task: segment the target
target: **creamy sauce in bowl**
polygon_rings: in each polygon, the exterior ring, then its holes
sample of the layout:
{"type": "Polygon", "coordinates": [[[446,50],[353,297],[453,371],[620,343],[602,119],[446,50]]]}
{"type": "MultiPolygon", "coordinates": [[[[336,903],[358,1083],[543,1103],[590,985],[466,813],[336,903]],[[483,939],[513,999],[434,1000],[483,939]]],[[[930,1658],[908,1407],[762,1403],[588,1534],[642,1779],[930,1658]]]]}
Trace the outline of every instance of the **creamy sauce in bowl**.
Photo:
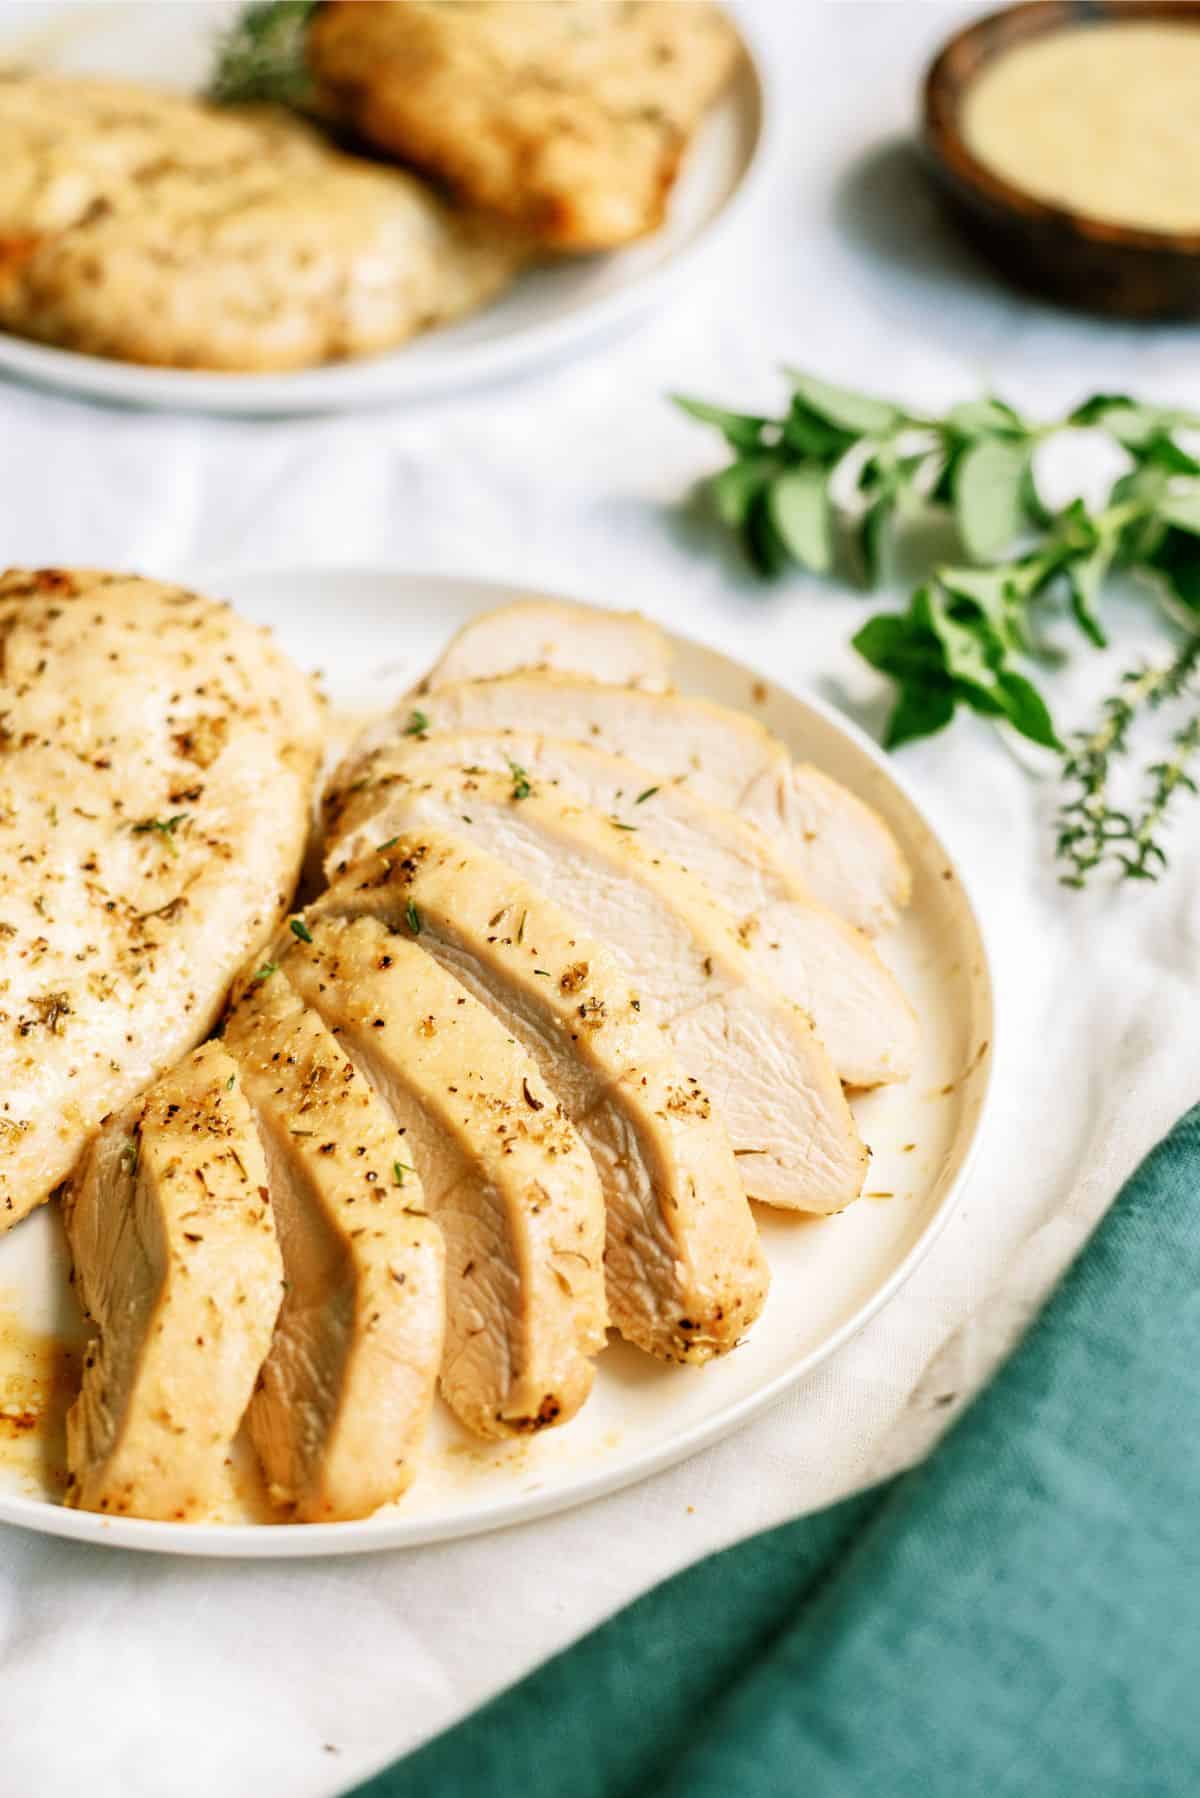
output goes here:
{"type": "Polygon", "coordinates": [[[994,174],[1036,198],[1102,221],[1155,232],[1200,232],[1200,23],[1117,21],[1050,32],[1000,54],[973,80],[962,102],[961,130],[969,150],[994,174]]]}

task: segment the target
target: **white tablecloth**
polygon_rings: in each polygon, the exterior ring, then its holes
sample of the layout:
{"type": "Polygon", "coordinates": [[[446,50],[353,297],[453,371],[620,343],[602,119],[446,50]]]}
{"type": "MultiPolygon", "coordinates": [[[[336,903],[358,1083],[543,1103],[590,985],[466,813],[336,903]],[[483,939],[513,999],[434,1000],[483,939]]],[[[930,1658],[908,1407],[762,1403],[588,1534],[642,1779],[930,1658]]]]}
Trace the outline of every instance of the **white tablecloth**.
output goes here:
{"type": "MultiPolygon", "coordinates": [[[[265,1565],[173,1562],[0,1531],[0,1792],[7,1798],[151,1798],[325,1798],[449,1722],[681,1564],[880,1477],[921,1452],[987,1370],[1135,1162],[1200,1089],[1189,1033],[1200,922],[1200,810],[1177,836],[1172,874],[1160,887],[1078,897],[1059,888],[1046,850],[1054,797],[980,724],[904,753],[904,766],[976,880],[995,952],[1002,1029],[995,1108],[981,1164],[962,1208],[905,1292],[815,1379],[734,1438],[649,1483],[566,1516],[490,1538],[364,1560],[265,1565]]],[[[511,385],[398,413],[273,423],[138,415],[0,384],[0,562],[105,564],[167,574],[214,562],[370,562],[497,575],[639,606],[880,723],[883,693],[844,647],[867,602],[799,576],[764,592],[676,502],[716,458],[716,445],[662,402],[667,388],[770,403],[780,392],[772,365],[786,360],[932,404],[991,383],[1018,404],[1050,412],[1096,386],[1200,403],[1200,339],[1189,329],[1129,329],[1061,315],[1000,290],[944,229],[905,147],[919,71],[957,13],[931,4],[768,4],[754,8],[779,78],[784,111],[771,175],[755,207],[687,300],[587,358],[511,385]]],[[[1056,682],[1060,718],[1081,721],[1145,629],[1134,606],[1117,609],[1123,646],[1056,682]]]]}

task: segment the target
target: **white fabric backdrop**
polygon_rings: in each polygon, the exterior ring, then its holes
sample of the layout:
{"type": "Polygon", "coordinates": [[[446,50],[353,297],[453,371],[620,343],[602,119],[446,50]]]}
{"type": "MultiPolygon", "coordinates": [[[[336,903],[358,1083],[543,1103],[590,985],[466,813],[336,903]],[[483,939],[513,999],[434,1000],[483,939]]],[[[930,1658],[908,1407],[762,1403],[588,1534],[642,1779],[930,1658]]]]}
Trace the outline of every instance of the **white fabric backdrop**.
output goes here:
{"type": "MultiPolygon", "coordinates": [[[[369,1560],[257,1566],[167,1562],[0,1531],[0,1794],[72,1798],[84,1781],[93,1798],[326,1798],[459,1715],[679,1565],[881,1476],[919,1454],[981,1378],[1141,1155],[1198,1092],[1188,1033],[1200,928],[1200,811],[1178,835],[1172,876],[1160,888],[1078,898],[1057,887],[1046,851],[1053,797],[980,725],[904,753],[907,771],[975,877],[991,931],[1002,1010],[997,1099],[982,1163],[960,1212],[899,1300],[811,1382],[735,1438],[647,1484],[564,1517],[485,1539],[369,1560]]],[[[760,4],[753,9],[780,79],[785,114],[767,187],[688,301],[569,368],[407,413],[274,423],[138,416],[0,384],[0,561],[108,564],[170,574],[214,562],[370,562],[499,575],[635,604],[880,723],[882,695],[844,646],[867,603],[800,577],[764,593],[674,503],[717,456],[714,445],[661,401],[671,387],[742,402],[776,397],[773,362],[792,361],[932,404],[991,383],[1016,403],[1048,412],[1099,386],[1200,403],[1200,339],[1191,329],[1129,329],[1060,315],[997,288],[943,229],[904,144],[920,70],[957,10],[918,4],[760,4]]],[[[1139,635],[1137,608],[1120,619],[1124,645],[1056,686],[1061,719],[1082,721],[1139,635]]]]}

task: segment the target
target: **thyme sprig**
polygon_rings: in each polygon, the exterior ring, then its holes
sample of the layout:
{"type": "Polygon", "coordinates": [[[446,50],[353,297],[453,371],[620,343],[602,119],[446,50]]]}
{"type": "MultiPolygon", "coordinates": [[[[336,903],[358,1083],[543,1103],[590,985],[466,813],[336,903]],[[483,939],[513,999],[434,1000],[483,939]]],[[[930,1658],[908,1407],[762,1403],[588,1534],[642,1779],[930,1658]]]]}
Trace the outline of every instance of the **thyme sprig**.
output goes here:
{"type": "Polygon", "coordinates": [[[1067,789],[1055,843],[1069,884],[1079,886],[1104,863],[1130,880],[1156,879],[1167,859],[1159,837],[1179,796],[1198,790],[1190,770],[1200,749],[1200,713],[1175,733],[1168,753],[1143,771],[1146,791],[1139,810],[1125,811],[1110,796],[1112,765],[1130,753],[1133,723],[1188,691],[1200,654],[1200,461],[1186,442],[1200,416],[1114,394],[1096,394],[1059,421],[1032,421],[991,395],[932,415],[793,371],[789,406],[780,417],[734,412],[682,397],[682,410],[721,432],[732,458],[706,485],[717,516],[738,538],[753,568],[770,577],[797,565],[817,575],[853,572],[868,587],[878,581],[891,541],[920,513],[941,513],[958,538],[960,557],[931,567],[902,610],[876,612],[852,638],[857,653],[896,684],[897,695],[884,735],[888,748],[943,730],[963,707],[991,718],[1058,756],[1067,789]],[[1049,664],[1048,632],[1058,618],[1070,619],[1084,644],[1102,650],[1108,642],[1100,604],[1112,576],[1124,572],[1148,575],[1183,641],[1171,663],[1125,675],[1094,730],[1062,743],[1038,679],[1049,664]],[[1103,432],[1120,450],[1125,469],[1098,506],[1077,498],[1054,509],[1039,490],[1036,456],[1048,438],[1071,428],[1103,432]]]}
{"type": "Polygon", "coordinates": [[[1090,874],[1108,861],[1119,865],[1123,879],[1156,880],[1168,862],[1158,835],[1178,791],[1197,793],[1197,782],[1187,771],[1200,749],[1200,711],[1172,736],[1172,754],[1149,765],[1144,774],[1150,790],[1140,812],[1133,814],[1114,803],[1111,790],[1114,761],[1128,753],[1130,733],[1140,714],[1148,714],[1187,694],[1200,661],[1200,634],[1187,638],[1172,661],[1166,664],[1129,670],[1121,678],[1118,688],[1104,703],[1101,721],[1092,731],[1076,737],[1064,756],[1062,773],[1069,790],[1058,816],[1057,854],[1066,866],[1063,883],[1078,888],[1085,885],[1090,874]]]}

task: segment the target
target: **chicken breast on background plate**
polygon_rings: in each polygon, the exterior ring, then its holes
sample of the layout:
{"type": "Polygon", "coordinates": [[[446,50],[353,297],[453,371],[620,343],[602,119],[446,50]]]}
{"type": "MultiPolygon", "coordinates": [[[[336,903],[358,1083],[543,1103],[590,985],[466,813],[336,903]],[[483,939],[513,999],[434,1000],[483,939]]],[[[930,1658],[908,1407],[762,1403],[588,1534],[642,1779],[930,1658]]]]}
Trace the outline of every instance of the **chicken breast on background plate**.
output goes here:
{"type": "Polygon", "coordinates": [[[132,576],[44,569],[0,575],[0,1072],[0,1232],[18,1221],[68,1174],[103,1116],[120,1108],[210,1031],[237,968],[272,934],[290,900],[302,859],[321,748],[320,710],[311,687],[264,633],[228,609],[181,588],[132,576]]]}
{"type": "Polygon", "coordinates": [[[396,833],[405,796],[412,790],[484,771],[520,770],[536,789],[580,803],[636,832],[642,848],[679,863],[700,879],[737,922],[739,937],[775,988],[805,1011],[843,1083],[865,1088],[908,1078],[916,1054],[917,1018],[894,977],[865,935],[810,896],[763,829],[698,796],[685,780],[661,780],[640,765],[582,743],[519,732],[430,732],[406,734],[371,756],[368,771],[326,804],[326,875],[331,879],[353,860],[396,833]]]}
{"type": "MultiPolygon", "coordinates": [[[[910,895],[910,876],[897,844],[882,820],[851,792],[809,764],[794,762],[785,747],[752,718],[706,699],[651,692],[554,673],[521,673],[439,687],[421,706],[427,732],[522,732],[578,740],[642,765],[657,781],[683,781],[699,798],[732,811],[767,831],[791,870],[813,896],[855,926],[874,932],[891,923],[910,895]]],[[[372,756],[413,732],[411,700],[404,700],[391,717],[369,727],[335,771],[326,794],[327,817],[336,818],[341,799],[359,780],[371,778],[372,756]]]]}
{"type": "Polygon", "coordinates": [[[665,1359],[701,1362],[734,1346],[762,1308],[769,1277],[727,1136],[698,1083],[688,1079],[610,953],[583,933],[573,919],[508,867],[446,831],[424,831],[399,838],[353,868],[307,909],[304,926],[313,936],[325,918],[372,918],[431,957],[492,1012],[538,1064],[547,1086],[578,1129],[598,1171],[607,1214],[605,1265],[609,1314],[629,1341],[665,1359]]]}
{"type": "Polygon", "coordinates": [[[508,282],[528,255],[515,236],[457,213],[412,174],[343,154],[297,117],[270,106],[225,110],[173,93],[97,78],[0,70],[0,328],[76,351],[145,364],[227,371],[286,370],[381,351],[430,326],[473,310],[508,282]]]}
{"type": "Polygon", "coordinates": [[[82,1390],[67,1417],[68,1503],[83,1509],[181,1522],[204,1516],[219,1495],[223,1470],[268,1349],[283,1290],[283,1269],[268,1192],[266,1168],[250,1108],[238,1086],[236,1064],[217,1043],[207,1043],[158,1080],[149,1093],[108,1120],[66,1192],[65,1214],[78,1294],[95,1332],[85,1358],[82,1390]]]}
{"type": "Polygon", "coordinates": [[[262,1141],[286,1278],[286,1295],[247,1418],[273,1501],[301,1523],[364,1517],[406,1490],[415,1473],[441,1365],[445,1303],[442,1233],[425,1214],[419,1176],[396,1170],[409,1157],[395,1122],[316,1014],[306,1009],[281,968],[251,976],[225,1024],[222,1043],[234,1059],[262,1141]]]}
{"type": "Polygon", "coordinates": [[[615,248],[659,227],[689,139],[730,74],[738,54],[737,34],[716,7],[685,0],[541,0],[492,0],[449,6],[424,0],[335,0],[316,9],[308,35],[308,57],[322,104],[378,148],[431,173],[465,201],[509,221],[546,248],[579,252],[615,248]]]}

